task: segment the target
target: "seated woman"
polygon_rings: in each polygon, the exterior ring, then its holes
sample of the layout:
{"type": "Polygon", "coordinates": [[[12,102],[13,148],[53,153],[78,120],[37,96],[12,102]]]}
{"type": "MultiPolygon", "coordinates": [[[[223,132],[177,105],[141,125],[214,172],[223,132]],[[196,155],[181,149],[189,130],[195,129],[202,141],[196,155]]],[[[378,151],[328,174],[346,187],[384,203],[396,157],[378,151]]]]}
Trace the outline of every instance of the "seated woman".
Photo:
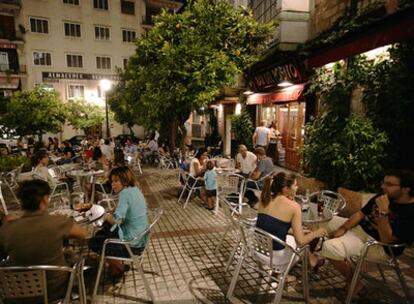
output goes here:
{"type": "MultiPolygon", "coordinates": [[[[7,218],[0,229],[0,252],[4,252],[9,258],[12,265],[24,266],[33,265],[47,265],[70,266],[68,262],[65,260],[63,248],[64,240],[71,238],[82,239],[86,238],[87,234],[86,230],[77,224],[70,217],[59,215],[51,215],[46,211],[48,210],[50,189],[48,183],[42,180],[30,180],[23,183],[18,190],[18,194],[24,213],[20,218],[7,218]]],[[[59,298],[65,294],[67,285],[67,274],[60,272],[47,272],[47,279],[48,294],[50,301],[59,298]]]]}
{"type": "Polygon", "coordinates": [[[48,168],[49,158],[47,151],[43,150],[40,150],[36,152],[32,158],[32,165],[34,166],[33,173],[34,176],[48,182],[51,186],[55,185],[56,181],[49,172],[48,168]]]}
{"type": "MultiPolygon", "coordinates": [[[[327,233],[324,227],[306,234],[302,231],[302,213],[301,206],[293,200],[297,189],[297,183],[295,174],[288,174],[281,172],[273,177],[268,177],[265,181],[264,187],[262,192],[258,210],[258,216],[256,226],[266,231],[284,241],[294,248],[308,244],[316,238],[325,237],[327,233]],[[293,236],[288,234],[289,228],[292,228],[293,236]]],[[[291,257],[291,252],[278,243],[273,242],[273,260],[280,265],[287,264],[291,257]]],[[[315,267],[318,261],[316,257],[310,254],[310,267],[315,267]]]]}
{"type": "MultiPolygon", "coordinates": [[[[95,252],[101,253],[104,241],[108,238],[118,238],[124,240],[131,240],[148,228],[147,209],[146,201],[141,191],[137,188],[135,178],[133,172],[127,167],[113,168],[110,174],[110,179],[112,182],[112,186],[115,193],[119,193],[119,202],[113,214],[108,214],[104,228],[97,233],[90,241],[89,248],[95,252]]],[[[116,244],[110,244],[106,249],[106,254],[119,257],[129,257],[128,251],[124,245],[116,244]]],[[[108,259],[110,270],[112,275],[117,275],[122,274],[125,270],[125,266],[116,260],[108,259]]],[[[134,254],[138,254],[142,251],[145,244],[145,238],[141,238],[132,244],[131,249],[134,254]]]]}

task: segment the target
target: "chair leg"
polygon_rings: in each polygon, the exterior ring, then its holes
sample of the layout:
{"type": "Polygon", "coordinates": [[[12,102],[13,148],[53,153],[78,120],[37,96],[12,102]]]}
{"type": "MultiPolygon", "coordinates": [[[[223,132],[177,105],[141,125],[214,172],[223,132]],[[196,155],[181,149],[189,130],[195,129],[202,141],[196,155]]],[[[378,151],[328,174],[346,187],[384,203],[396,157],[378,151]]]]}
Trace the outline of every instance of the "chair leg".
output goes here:
{"type": "Polygon", "coordinates": [[[187,205],[189,200],[191,197],[193,191],[192,187],[189,191],[189,192],[183,207],[185,209],[187,205]]]}
{"type": "Polygon", "coordinates": [[[352,279],[351,284],[348,291],[345,303],[347,304],[351,304],[353,293],[355,289],[359,276],[360,271],[363,263],[363,257],[359,257],[359,259],[354,272],[352,279]]]}
{"type": "Polygon", "coordinates": [[[178,202],[180,202],[185,191],[186,191],[186,187],[185,185],[179,197],[178,202]]]}
{"type": "Polygon", "coordinates": [[[226,264],[225,271],[226,272],[228,271],[231,265],[238,248],[240,248],[241,251],[242,249],[240,245],[240,240],[238,240],[238,241],[235,245],[230,255],[226,264]]]}
{"type": "Polygon", "coordinates": [[[378,269],[378,271],[379,271],[383,281],[386,283],[387,283],[387,281],[384,273],[380,265],[381,264],[376,264],[378,269]]]}
{"type": "Polygon", "coordinates": [[[103,253],[102,253],[100,262],[98,270],[97,275],[93,292],[92,297],[92,302],[93,304],[96,300],[97,291],[99,286],[100,278],[100,277],[104,268],[105,261],[105,257],[103,253]]]}
{"type": "Polygon", "coordinates": [[[131,268],[133,280],[135,292],[136,295],[137,293],[137,287],[136,283],[135,270],[134,263],[131,263],[131,268]]]}
{"type": "Polygon", "coordinates": [[[149,284],[146,278],[143,270],[142,265],[139,265],[138,270],[143,280],[144,284],[147,294],[152,302],[154,302],[154,297],[149,285],[149,284]]]}
{"type": "Polygon", "coordinates": [[[284,273],[283,274],[279,280],[277,286],[275,298],[274,297],[273,303],[276,304],[280,303],[282,296],[285,283],[288,272],[284,273]]]}
{"type": "Polygon", "coordinates": [[[220,197],[216,196],[216,200],[214,214],[217,215],[218,214],[219,206],[219,198],[220,197]]]}
{"type": "MultiPolygon", "coordinates": [[[[234,271],[232,279],[228,290],[226,296],[227,299],[230,299],[232,296],[234,292],[235,286],[236,285],[239,274],[244,260],[244,256],[243,252],[242,252],[236,267],[234,271]]],[[[243,248],[242,249],[243,251],[243,248]]]]}
{"type": "Polygon", "coordinates": [[[231,225],[229,225],[226,229],[221,238],[214,252],[214,255],[217,256],[219,249],[220,249],[223,242],[227,234],[230,230],[231,229],[231,225]]]}
{"type": "Polygon", "coordinates": [[[302,282],[303,294],[305,302],[305,303],[309,303],[309,288],[308,269],[308,257],[309,253],[308,250],[304,250],[306,251],[302,254],[302,282]]]}
{"type": "Polygon", "coordinates": [[[405,294],[407,303],[414,303],[414,299],[411,298],[410,292],[403,274],[401,270],[397,261],[398,260],[394,260],[394,267],[393,267],[396,273],[402,287],[404,294],[405,294]]]}

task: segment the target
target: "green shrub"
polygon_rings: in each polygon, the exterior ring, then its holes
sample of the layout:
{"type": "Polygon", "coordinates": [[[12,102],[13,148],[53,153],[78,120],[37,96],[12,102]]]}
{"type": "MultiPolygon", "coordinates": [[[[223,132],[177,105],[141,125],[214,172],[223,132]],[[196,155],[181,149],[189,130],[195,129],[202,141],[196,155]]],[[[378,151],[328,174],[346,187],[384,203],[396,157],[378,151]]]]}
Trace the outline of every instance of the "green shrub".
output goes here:
{"type": "Polygon", "coordinates": [[[383,172],[383,164],[386,157],[385,150],[388,140],[386,134],[374,128],[371,121],[366,118],[362,118],[352,115],[348,118],[343,120],[331,112],[325,112],[315,119],[314,123],[306,125],[306,142],[301,149],[304,167],[310,175],[318,179],[327,183],[331,189],[335,189],[339,186],[343,186],[357,191],[362,190],[374,190],[375,186],[380,179],[383,172]]]}
{"type": "Polygon", "coordinates": [[[239,144],[244,144],[250,151],[252,148],[252,135],[253,125],[249,114],[247,111],[243,110],[240,115],[234,115],[231,120],[232,130],[234,133],[235,139],[238,145],[239,144]]]}
{"type": "Polygon", "coordinates": [[[27,157],[23,156],[7,155],[3,155],[5,156],[0,156],[0,172],[5,172],[10,171],[18,167],[19,165],[28,163],[29,161],[29,159],[27,157]]]}

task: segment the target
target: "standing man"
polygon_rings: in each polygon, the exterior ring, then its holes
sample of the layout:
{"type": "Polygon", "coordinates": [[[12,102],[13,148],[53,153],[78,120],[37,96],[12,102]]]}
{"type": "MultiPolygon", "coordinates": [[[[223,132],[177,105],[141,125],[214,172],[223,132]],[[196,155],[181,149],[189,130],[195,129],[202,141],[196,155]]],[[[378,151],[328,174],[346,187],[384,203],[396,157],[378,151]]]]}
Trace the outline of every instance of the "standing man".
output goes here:
{"type": "Polygon", "coordinates": [[[236,157],[236,169],[240,169],[241,173],[244,177],[247,177],[255,170],[256,166],[256,162],[257,158],[255,154],[249,151],[245,145],[239,145],[239,152],[236,157]]]}
{"type": "Polygon", "coordinates": [[[259,127],[256,128],[252,138],[253,142],[253,146],[256,148],[258,147],[262,147],[266,151],[268,143],[269,143],[269,136],[270,130],[266,126],[266,120],[262,120],[259,127]]]}
{"type": "MultiPolygon", "coordinates": [[[[366,241],[374,239],[387,244],[398,243],[411,244],[414,240],[414,172],[403,170],[394,170],[386,174],[381,186],[383,193],[375,196],[360,210],[347,219],[335,216],[328,224],[328,233],[333,232],[333,238],[324,242],[321,253],[320,254],[330,260],[332,264],[346,279],[347,287],[351,284],[353,273],[349,263],[350,256],[359,256],[366,241]]],[[[367,253],[367,258],[385,262],[388,258],[388,254],[382,246],[372,246],[367,253]]],[[[363,287],[362,284],[358,284],[355,290],[355,294],[363,287]]],[[[402,254],[402,249],[392,252],[396,255],[402,254]]]]}

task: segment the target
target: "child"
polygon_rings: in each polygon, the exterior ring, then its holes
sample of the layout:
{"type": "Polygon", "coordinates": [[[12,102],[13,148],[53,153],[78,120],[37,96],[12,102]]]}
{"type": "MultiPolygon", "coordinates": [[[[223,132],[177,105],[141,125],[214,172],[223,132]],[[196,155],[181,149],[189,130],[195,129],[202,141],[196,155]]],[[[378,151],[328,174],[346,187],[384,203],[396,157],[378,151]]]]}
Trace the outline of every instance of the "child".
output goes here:
{"type": "Polygon", "coordinates": [[[207,164],[207,170],[204,174],[205,184],[206,193],[207,197],[207,209],[209,210],[213,210],[215,205],[216,195],[217,184],[216,181],[216,173],[214,170],[214,165],[213,161],[208,161],[207,164]]]}

